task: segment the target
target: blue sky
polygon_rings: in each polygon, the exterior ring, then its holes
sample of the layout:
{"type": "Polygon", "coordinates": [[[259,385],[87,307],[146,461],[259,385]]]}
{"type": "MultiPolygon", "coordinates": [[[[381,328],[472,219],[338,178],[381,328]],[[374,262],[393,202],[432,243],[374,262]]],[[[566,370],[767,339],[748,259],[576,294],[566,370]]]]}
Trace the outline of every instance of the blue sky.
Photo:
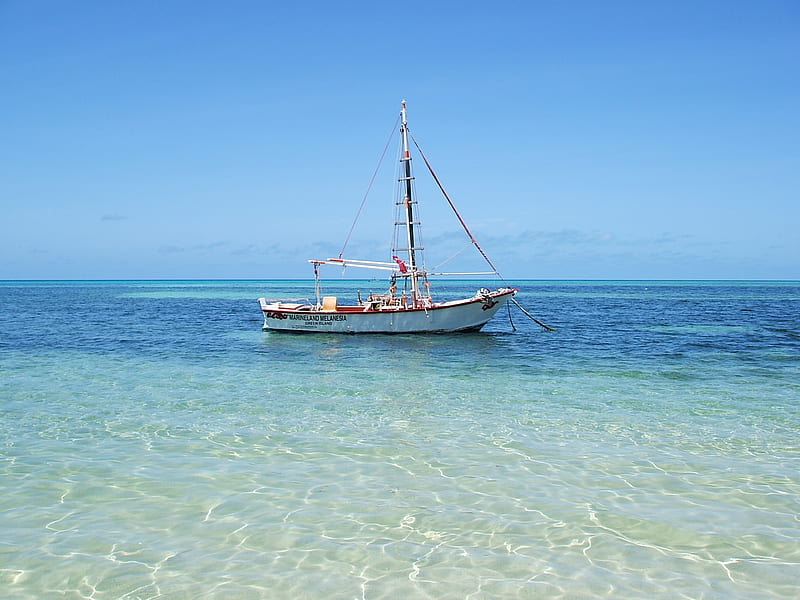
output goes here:
{"type": "MultiPolygon", "coordinates": [[[[410,128],[478,239],[507,279],[800,279],[800,2],[611,2],[330,2],[204,1],[78,2],[0,0],[0,279],[305,278],[312,276],[306,259],[338,255],[404,98],[408,100],[410,128]]],[[[380,174],[348,251],[353,257],[385,259],[391,236],[394,147],[386,175],[380,174]]],[[[423,186],[423,162],[417,159],[427,264],[433,267],[466,243],[438,196],[423,186]]],[[[478,268],[468,250],[460,267],[478,268]]]]}

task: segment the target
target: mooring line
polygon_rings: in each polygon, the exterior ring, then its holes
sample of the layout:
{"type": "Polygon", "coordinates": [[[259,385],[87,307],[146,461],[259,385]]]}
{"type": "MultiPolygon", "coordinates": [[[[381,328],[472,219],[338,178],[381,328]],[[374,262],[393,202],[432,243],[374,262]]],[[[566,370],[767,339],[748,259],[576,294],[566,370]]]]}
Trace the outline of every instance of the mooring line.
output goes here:
{"type": "Polygon", "coordinates": [[[512,298],[509,300],[514,303],[526,316],[546,330],[549,331],[556,331],[556,328],[551,327],[545,324],[531,315],[516,299],[512,298]]]}

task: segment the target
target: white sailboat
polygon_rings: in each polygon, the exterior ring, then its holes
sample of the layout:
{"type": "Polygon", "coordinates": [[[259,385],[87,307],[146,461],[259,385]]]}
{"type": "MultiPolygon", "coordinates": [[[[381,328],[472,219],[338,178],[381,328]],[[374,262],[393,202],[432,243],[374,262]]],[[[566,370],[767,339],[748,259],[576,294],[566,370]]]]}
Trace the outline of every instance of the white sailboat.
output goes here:
{"type": "Polygon", "coordinates": [[[395,242],[391,252],[391,262],[347,259],[342,257],[308,261],[314,266],[316,303],[259,299],[264,318],[263,327],[265,331],[300,331],[346,333],[420,333],[478,331],[519,291],[508,286],[494,290],[481,288],[473,296],[457,300],[438,302],[431,297],[429,277],[435,275],[499,276],[492,263],[477,243],[442,186],[424,155],[419,152],[433,177],[473,243],[494,271],[479,273],[433,273],[427,271],[422,254],[424,249],[418,244],[420,223],[415,217],[416,199],[405,104],[403,100],[399,119],[401,144],[399,186],[395,242]],[[324,265],[360,268],[389,272],[388,293],[371,295],[363,301],[359,295],[357,303],[349,305],[339,304],[338,298],[320,294],[319,268],[324,265]]]}

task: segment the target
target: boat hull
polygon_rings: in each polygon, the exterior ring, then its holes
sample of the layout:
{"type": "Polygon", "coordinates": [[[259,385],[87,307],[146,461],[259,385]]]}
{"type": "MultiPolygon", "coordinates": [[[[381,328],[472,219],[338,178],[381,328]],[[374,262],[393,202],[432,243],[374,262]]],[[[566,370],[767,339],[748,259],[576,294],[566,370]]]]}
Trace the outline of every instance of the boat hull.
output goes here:
{"type": "Polygon", "coordinates": [[[326,332],[333,333],[423,333],[479,331],[518,290],[502,289],[493,292],[462,300],[437,304],[427,308],[369,310],[362,307],[340,307],[334,310],[314,310],[307,306],[284,307],[281,303],[268,303],[263,299],[259,300],[264,316],[264,331],[326,332]]]}

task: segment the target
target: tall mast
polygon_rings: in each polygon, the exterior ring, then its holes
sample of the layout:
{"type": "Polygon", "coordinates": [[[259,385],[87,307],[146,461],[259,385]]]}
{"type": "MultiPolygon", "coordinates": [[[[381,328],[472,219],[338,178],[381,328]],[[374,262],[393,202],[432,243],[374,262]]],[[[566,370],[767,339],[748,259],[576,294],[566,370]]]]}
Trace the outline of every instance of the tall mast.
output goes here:
{"type": "Polygon", "coordinates": [[[404,196],[402,202],[404,204],[405,212],[409,263],[408,268],[410,274],[411,284],[412,305],[416,305],[419,297],[418,271],[417,267],[413,213],[413,206],[415,201],[412,195],[412,184],[413,178],[411,168],[411,159],[409,149],[406,113],[406,103],[403,99],[401,111],[401,125],[402,153],[401,160],[402,166],[399,181],[404,189],[404,196]]]}

